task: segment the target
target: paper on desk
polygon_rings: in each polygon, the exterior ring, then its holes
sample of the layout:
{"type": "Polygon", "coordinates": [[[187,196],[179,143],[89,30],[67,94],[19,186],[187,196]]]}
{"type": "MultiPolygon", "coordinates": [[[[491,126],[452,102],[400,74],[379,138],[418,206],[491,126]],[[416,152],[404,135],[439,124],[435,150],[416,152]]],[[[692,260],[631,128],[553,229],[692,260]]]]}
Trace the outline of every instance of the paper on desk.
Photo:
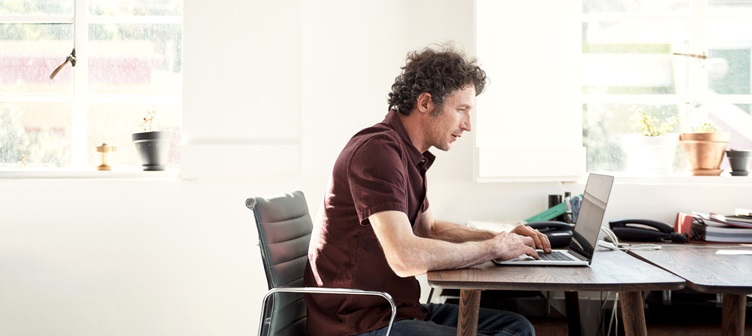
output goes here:
{"type": "Polygon", "coordinates": [[[752,250],[718,250],[716,253],[716,254],[723,255],[752,255],[752,250]]]}
{"type": "Polygon", "coordinates": [[[476,221],[469,221],[468,226],[476,228],[481,230],[485,230],[495,232],[511,231],[515,227],[521,223],[517,222],[516,223],[511,221],[507,222],[498,222],[476,221]]]}

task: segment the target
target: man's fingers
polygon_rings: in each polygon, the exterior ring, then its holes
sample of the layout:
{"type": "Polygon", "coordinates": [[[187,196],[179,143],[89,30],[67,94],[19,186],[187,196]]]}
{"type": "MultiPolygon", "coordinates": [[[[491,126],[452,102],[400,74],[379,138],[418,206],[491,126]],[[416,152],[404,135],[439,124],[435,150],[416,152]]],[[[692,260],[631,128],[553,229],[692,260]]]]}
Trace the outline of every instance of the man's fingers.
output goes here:
{"type": "Polygon", "coordinates": [[[533,238],[534,242],[534,248],[540,248],[542,249],[544,247],[544,243],[546,238],[544,234],[543,234],[537,230],[533,230],[531,237],[533,238]]]}
{"type": "Polygon", "coordinates": [[[522,240],[523,244],[524,244],[528,247],[535,249],[536,247],[537,242],[536,244],[535,238],[528,236],[520,236],[522,240]]]}
{"type": "Polygon", "coordinates": [[[546,253],[551,253],[551,245],[547,235],[541,233],[542,237],[542,247],[541,247],[544,251],[546,253]]]}
{"type": "Polygon", "coordinates": [[[535,248],[540,249],[541,249],[546,253],[550,253],[551,251],[551,247],[550,242],[547,236],[539,231],[539,230],[530,228],[532,229],[531,237],[533,237],[535,244],[535,248]]]}
{"type": "Polygon", "coordinates": [[[548,252],[545,247],[550,245],[546,236],[539,232],[535,231],[536,232],[530,232],[530,235],[524,235],[517,233],[510,233],[501,239],[505,241],[506,251],[500,258],[503,260],[514,258],[519,256],[526,255],[536,259],[540,259],[540,255],[535,251],[543,246],[544,252],[550,253],[550,248],[548,252]]]}
{"type": "Polygon", "coordinates": [[[524,250],[525,254],[532,257],[536,259],[540,259],[540,257],[537,252],[536,249],[540,243],[540,238],[535,235],[532,236],[534,237],[526,236],[519,236],[522,238],[524,245],[524,250]]]}
{"type": "Polygon", "coordinates": [[[528,247],[526,247],[526,252],[525,254],[534,258],[535,259],[541,259],[537,252],[534,248],[528,247]]]}

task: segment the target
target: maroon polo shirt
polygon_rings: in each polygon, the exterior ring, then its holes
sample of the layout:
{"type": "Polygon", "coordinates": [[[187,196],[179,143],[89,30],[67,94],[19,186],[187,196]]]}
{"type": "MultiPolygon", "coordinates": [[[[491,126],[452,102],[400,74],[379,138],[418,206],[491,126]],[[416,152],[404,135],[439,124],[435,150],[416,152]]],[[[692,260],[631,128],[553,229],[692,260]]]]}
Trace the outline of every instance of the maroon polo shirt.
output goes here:
{"type": "MultiPolygon", "coordinates": [[[[427,207],[425,173],[436,157],[429,152],[421,153],[413,146],[397,112],[390,111],[383,122],[362,130],[351,138],[335,162],[329,183],[311,240],[304,282],[306,286],[350,288],[389,292],[398,306],[397,320],[414,318],[423,319],[425,315],[419,302],[420,287],[416,277],[399,278],[389,266],[381,246],[367,217],[389,209],[405,213],[414,229],[427,207]]],[[[351,335],[373,330],[386,326],[391,313],[390,305],[381,297],[353,295],[319,295],[306,295],[307,313],[307,330],[309,335],[351,335]]]]}

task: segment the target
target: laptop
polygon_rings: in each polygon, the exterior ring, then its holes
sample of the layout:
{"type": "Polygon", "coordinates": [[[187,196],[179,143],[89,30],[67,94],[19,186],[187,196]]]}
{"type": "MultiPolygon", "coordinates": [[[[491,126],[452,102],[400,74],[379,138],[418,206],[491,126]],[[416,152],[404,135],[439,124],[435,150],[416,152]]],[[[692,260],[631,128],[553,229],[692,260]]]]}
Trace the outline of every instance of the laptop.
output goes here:
{"type": "Polygon", "coordinates": [[[614,178],[613,176],[590,173],[584,191],[581,205],[570,244],[566,249],[554,249],[551,254],[544,254],[542,250],[537,251],[541,259],[535,259],[526,255],[505,261],[493,260],[498,265],[512,265],[559,266],[589,266],[592,260],[612,187],[614,178]]]}

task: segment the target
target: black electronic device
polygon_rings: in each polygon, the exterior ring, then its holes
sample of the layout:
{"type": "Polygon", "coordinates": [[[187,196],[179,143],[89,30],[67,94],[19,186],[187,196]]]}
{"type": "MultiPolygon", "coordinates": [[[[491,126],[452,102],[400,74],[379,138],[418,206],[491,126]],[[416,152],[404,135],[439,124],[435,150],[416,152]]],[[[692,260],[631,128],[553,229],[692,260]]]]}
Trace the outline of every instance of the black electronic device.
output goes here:
{"type": "Polygon", "coordinates": [[[569,246],[573,233],[574,224],[567,223],[559,221],[542,221],[538,222],[528,223],[526,225],[539,231],[547,236],[552,248],[564,248],[569,246]]]}
{"type": "Polygon", "coordinates": [[[658,221],[647,219],[624,219],[609,222],[611,230],[619,240],[623,241],[646,242],[671,242],[684,243],[688,242],[688,235],[675,232],[672,226],[658,221]]]}

